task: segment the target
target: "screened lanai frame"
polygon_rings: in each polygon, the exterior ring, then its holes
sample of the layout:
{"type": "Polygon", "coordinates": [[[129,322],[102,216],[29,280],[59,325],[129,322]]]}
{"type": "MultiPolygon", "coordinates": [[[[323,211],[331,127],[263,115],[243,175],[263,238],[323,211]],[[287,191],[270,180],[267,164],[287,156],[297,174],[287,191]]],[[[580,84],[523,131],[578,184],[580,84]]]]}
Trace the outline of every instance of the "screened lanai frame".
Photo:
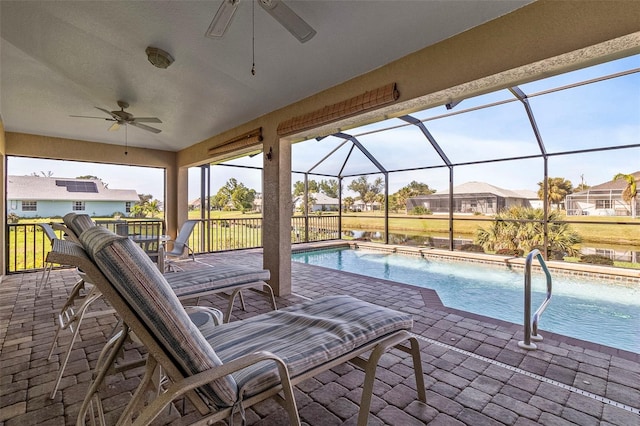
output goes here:
{"type": "MultiPolygon", "coordinates": [[[[510,161],[542,160],[541,175],[545,200],[548,194],[549,158],[586,154],[596,154],[608,151],[629,150],[634,154],[634,150],[640,148],[640,142],[625,143],[606,146],[592,146],[566,150],[549,150],[536,120],[537,114],[531,104],[533,99],[575,88],[599,83],[639,73],[638,67],[566,84],[558,85],[529,93],[516,86],[501,90],[510,92],[510,98],[464,107],[469,100],[452,101],[446,105],[446,112],[422,117],[420,112],[405,115],[395,119],[399,124],[382,126],[379,122],[376,129],[359,133],[344,131],[316,138],[317,143],[322,143],[330,137],[337,141],[337,146],[328,150],[324,156],[305,169],[301,170],[292,170],[292,174],[303,174],[306,188],[304,202],[308,206],[308,180],[314,177],[338,179],[339,183],[338,205],[343,207],[343,180],[348,178],[371,175],[378,175],[384,177],[384,227],[385,243],[389,244],[389,178],[391,174],[404,172],[443,169],[448,176],[449,205],[454,206],[454,175],[457,168],[467,166],[497,164],[510,161]],[[516,104],[523,114],[535,141],[536,152],[529,152],[523,155],[515,155],[477,160],[455,161],[449,158],[448,151],[442,142],[431,130],[431,123],[445,118],[503,106],[509,104],[516,104]],[[409,127],[416,129],[422,136],[426,144],[441,164],[434,164],[401,168],[386,167],[385,159],[379,159],[361,139],[373,134],[409,127]],[[347,165],[354,152],[369,161],[372,170],[353,173],[346,172],[347,165]],[[334,173],[320,171],[321,166],[331,161],[338,165],[339,171],[334,173]],[[336,153],[343,148],[350,152],[339,161],[335,161],[336,153]]],[[[449,234],[449,250],[454,250],[454,209],[450,208],[448,218],[431,217],[427,220],[448,220],[449,234]]],[[[542,222],[544,229],[544,246],[549,247],[548,237],[549,215],[549,205],[542,203],[545,218],[542,222]]],[[[341,236],[343,209],[338,208],[338,228],[341,236]]],[[[622,225],[633,225],[635,223],[621,220],[615,223],[622,225]]],[[[582,220],[580,223],[598,224],[603,222],[582,220]]],[[[478,221],[495,221],[490,218],[475,218],[478,221]]],[[[310,140],[295,144],[315,143],[310,140]]],[[[308,219],[309,209],[305,209],[305,215],[308,219]]],[[[561,222],[572,223],[570,219],[561,222]]],[[[239,164],[232,167],[245,167],[239,164]]],[[[431,112],[434,108],[425,111],[431,112]]]]}

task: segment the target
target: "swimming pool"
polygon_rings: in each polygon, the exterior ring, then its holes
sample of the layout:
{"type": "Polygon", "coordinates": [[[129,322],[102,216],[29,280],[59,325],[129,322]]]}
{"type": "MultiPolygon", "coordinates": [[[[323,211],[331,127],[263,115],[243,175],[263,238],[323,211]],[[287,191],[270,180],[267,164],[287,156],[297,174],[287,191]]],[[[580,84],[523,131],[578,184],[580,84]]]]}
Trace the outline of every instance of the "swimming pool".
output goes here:
{"type": "MultiPolygon", "coordinates": [[[[523,323],[523,272],[492,266],[459,262],[444,262],[418,257],[358,249],[329,249],[292,254],[292,260],[436,290],[445,306],[519,324],[523,323]]],[[[640,353],[640,288],[560,276],[553,276],[553,297],[539,323],[540,329],[634,352],[640,353]]],[[[543,274],[533,274],[532,281],[532,312],[542,303],[546,294],[546,282],[543,274]]]]}

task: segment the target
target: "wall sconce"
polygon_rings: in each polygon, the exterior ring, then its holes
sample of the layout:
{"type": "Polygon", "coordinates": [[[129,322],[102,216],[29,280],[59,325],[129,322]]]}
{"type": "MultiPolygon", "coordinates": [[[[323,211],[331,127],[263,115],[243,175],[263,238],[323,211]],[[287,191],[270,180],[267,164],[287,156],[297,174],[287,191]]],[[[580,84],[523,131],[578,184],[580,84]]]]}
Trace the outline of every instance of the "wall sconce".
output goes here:
{"type": "Polygon", "coordinates": [[[271,147],[270,147],[268,152],[265,153],[265,156],[268,161],[271,161],[272,159],[273,154],[272,149],[271,147]]]}

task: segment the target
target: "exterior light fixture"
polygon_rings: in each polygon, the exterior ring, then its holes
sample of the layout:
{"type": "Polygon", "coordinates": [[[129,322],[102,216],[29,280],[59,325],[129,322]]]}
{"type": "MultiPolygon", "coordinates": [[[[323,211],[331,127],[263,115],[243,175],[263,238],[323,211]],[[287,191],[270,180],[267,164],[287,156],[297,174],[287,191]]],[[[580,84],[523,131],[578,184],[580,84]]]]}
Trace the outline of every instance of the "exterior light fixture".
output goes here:
{"type": "Polygon", "coordinates": [[[174,58],[168,53],[161,49],[149,46],[145,51],[148,57],[149,62],[156,67],[161,69],[165,69],[174,62],[174,58]]]}

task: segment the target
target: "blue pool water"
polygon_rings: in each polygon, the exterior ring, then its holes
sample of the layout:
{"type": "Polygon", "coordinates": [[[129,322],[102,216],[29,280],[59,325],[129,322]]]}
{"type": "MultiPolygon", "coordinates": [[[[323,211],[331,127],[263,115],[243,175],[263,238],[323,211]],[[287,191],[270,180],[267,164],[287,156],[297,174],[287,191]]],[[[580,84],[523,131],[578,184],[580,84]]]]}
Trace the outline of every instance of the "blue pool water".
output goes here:
{"type": "MultiPolygon", "coordinates": [[[[444,305],[450,307],[519,324],[523,324],[523,272],[490,266],[457,262],[442,262],[416,257],[362,250],[340,249],[331,249],[293,254],[292,259],[296,261],[428,288],[436,290],[444,305]]],[[[611,284],[590,280],[557,276],[553,277],[553,297],[539,323],[539,329],[635,352],[640,354],[640,287],[611,284]]],[[[543,301],[546,294],[546,282],[543,274],[534,274],[532,280],[532,313],[543,301]]]]}

